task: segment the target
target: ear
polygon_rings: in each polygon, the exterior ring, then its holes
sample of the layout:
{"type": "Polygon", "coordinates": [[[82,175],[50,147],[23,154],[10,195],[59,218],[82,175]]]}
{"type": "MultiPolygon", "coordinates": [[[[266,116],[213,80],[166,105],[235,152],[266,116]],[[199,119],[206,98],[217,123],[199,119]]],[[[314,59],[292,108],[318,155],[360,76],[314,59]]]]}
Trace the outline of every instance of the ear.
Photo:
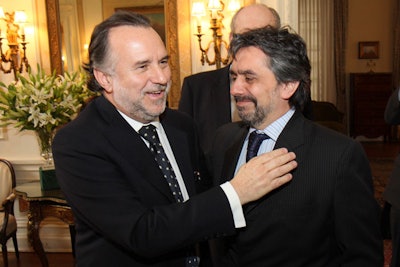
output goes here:
{"type": "Polygon", "coordinates": [[[93,73],[98,83],[103,87],[106,92],[110,92],[112,90],[112,86],[111,80],[112,80],[110,75],[104,72],[94,68],[93,73]]]}
{"type": "Polygon", "coordinates": [[[281,94],[282,98],[286,100],[290,99],[290,98],[296,91],[300,83],[299,81],[295,81],[293,82],[289,82],[285,84],[284,83],[281,92],[281,94]]]}

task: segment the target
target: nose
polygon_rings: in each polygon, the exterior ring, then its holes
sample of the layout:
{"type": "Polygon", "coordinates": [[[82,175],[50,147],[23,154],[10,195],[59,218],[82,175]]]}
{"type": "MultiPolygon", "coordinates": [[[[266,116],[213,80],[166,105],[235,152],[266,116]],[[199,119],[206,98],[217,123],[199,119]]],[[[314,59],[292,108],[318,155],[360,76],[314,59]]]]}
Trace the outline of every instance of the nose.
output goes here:
{"type": "Polygon", "coordinates": [[[169,66],[158,66],[158,65],[154,67],[152,71],[151,78],[152,82],[158,84],[166,84],[170,81],[171,77],[171,72],[169,66]]]}
{"type": "Polygon", "coordinates": [[[234,96],[243,94],[244,90],[244,84],[239,75],[235,80],[231,80],[230,85],[230,94],[234,96]]]}

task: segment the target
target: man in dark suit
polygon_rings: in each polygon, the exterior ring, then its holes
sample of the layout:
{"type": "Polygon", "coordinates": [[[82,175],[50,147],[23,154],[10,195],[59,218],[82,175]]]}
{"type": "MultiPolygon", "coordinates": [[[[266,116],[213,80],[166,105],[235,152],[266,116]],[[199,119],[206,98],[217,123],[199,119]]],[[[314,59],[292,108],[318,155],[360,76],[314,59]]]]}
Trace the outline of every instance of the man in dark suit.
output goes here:
{"type": "MultiPolygon", "coordinates": [[[[383,194],[384,199],[390,204],[390,228],[392,243],[392,252],[391,267],[400,266],[400,198],[400,154],[395,158],[394,167],[386,187],[383,194]]],[[[386,106],[384,117],[386,122],[391,125],[400,125],[400,87],[394,91],[390,97],[386,106]]]]}
{"type": "Polygon", "coordinates": [[[379,222],[380,209],[374,197],[371,173],[368,160],[360,144],[352,139],[307,120],[300,111],[310,92],[310,66],[305,44],[301,37],[285,29],[276,30],[270,27],[251,31],[234,37],[231,43],[230,50],[233,59],[230,72],[232,82],[230,91],[236,102],[241,122],[232,123],[222,126],[217,132],[209,158],[214,176],[218,183],[230,180],[241,166],[255,154],[260,154],[283,147],[296,153],[298,166],[293,172],[293,179],[288,183],[255,202],[244,206],[247,228],[238,229],[235,236],[226,238],[227,250],[220,266],[300,266],[315,267],[340,266],[375,267],[383,265],[383,253],[379,222]],[[260,140],[259,146],[255,146],[254,140],[260,140]]]}
{"type": "MultiPolygon", "coordinates": [[[[239,119],[236,110],[235,105],[231,100],[229,92],[230,81],[229,80],[229,65],[220,69],[195,74],[184,78],[182,87],[181,96],[178,109],[190,115],[195,121],[199,129],[199,137],[200,143],[205,153],[207,153],[211,145],[216,129],[222,125],[239,119]]],[[[253,4],[242,8],[233,16],[231,24],[231,33],[230,38],[235,34],[243,32],[247,30],[271,25],[274,27],[280,27],[280,18],[276,11],[263,4],[253,4]]]]}
{"type": "Polygon", "coordinates": [[[57,178],[74,215],[76,230],[76,266],[169,266],[174,267],[199,266],[199,259],[194,249],[195,243],[216,236],[233,234],[236,228],[245,227],[246,223],[241,206],[258,198],[290,180],[292,176],[290,172],[296,165],[294,153],[284,149],[257,158],[240,171],[233,180],[198,194],[207,184],[207,176],[204,170],[193,121],[190,117],[177,111],[166,109],[166,98],[171,82],[171,73],[166,49],[160,37],[151,27],[148,18],[136,13],[119,11],[94,28],[89,49],[89,62],[85,67],[89,75],[89,89],[103,93],[87,105],[75,120],[59,130],[54,138],[53,149],[57,178]]]}

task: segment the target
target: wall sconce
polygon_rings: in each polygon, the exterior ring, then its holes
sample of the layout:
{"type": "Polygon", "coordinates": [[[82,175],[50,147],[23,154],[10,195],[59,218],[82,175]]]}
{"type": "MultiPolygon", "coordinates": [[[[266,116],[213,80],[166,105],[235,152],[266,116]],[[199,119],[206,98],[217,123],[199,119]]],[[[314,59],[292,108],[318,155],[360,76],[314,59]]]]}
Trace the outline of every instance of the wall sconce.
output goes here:
{"type": "MultiPolygon", "coordinates": [[[[202,32],[201,19],[206,16],[206,10],[204,2],[200,0],[195,0],[192,5],[192,11],[191,13],[193,17],[196,17],[197,29],[197,34],[194,35],[197,36],[200,50],[201,52],[201,62],[203,66],[207,62],[210,66],[215,64],[217,69],[221,68],[221,64],[226,65],[229,61],[229,54],[224,57],[222,55],[222,50],[228,51],[228,43],[222,38],[223,36],[222,31],[224,27],[222,22],[224,17],[223,13],[225,6],[224,2],[220,0],[208,0],[207,11],[209,11],[210,17],[210,28],[213,34],[212,39],[208,44],[206,48],[203,48],[202,43],[202,36],[204,35],[202,32]],[[213,47],[214,53],[214,59],[210,60],[208,53],[211,47],[213,47]]],[[[241,6],[239,0],[229,0],[228,7],[228,11],[233,13],[237,11],[241,6]]]]}
{"type": "Polygon", "coordinates": [[[16,81],[18,80],[17,73],[23,72],[24,65],[27,72],[29,65],[28,60],[26,56],[26,46],[24,24],[26,21],[26,15],[24,11],[13,11],[12,13],[4,12],[2,7],[0,7],[0,18],[6,22],[6,37],[8,44],[9,48],[4,54],[2,49],[3,39],[0,28],[0,50],[1,54],[0,65],[0,70],[6,74],[14,72],[14,77],[16,81]],[[20,51],[20,44],[22,47],[22,51],[20,51]]]}

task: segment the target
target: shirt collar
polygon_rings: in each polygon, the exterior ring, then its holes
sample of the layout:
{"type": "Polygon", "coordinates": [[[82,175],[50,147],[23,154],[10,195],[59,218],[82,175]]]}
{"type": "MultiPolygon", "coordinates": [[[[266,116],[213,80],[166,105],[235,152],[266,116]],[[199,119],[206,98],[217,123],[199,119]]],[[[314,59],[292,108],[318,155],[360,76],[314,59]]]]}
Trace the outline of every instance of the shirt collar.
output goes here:
{"type": "Polygon", "coordinates": [[[287,123],[293,115],[296,109],[292,108],[286,112],[286,113],[262,130],[258,130],[252,127],[250,128],[249,133],[249,134],[254,131],[256,131],[260,133],[264,133],[274,141],[276,142],[280,134],[283,130],[287,123]]]}
{"type": "Polygon", "coordinates": [[[121,115],[135,131],[138,132],[142,127],[142,126],[150,124],[154,125],[157,129],[160,129],[160,123],[157,117],[157,121],[152,121],[154,122],[144,124],[129,117],[125,114],[122,112],[118,110],[118,111],[121,115]]]}

